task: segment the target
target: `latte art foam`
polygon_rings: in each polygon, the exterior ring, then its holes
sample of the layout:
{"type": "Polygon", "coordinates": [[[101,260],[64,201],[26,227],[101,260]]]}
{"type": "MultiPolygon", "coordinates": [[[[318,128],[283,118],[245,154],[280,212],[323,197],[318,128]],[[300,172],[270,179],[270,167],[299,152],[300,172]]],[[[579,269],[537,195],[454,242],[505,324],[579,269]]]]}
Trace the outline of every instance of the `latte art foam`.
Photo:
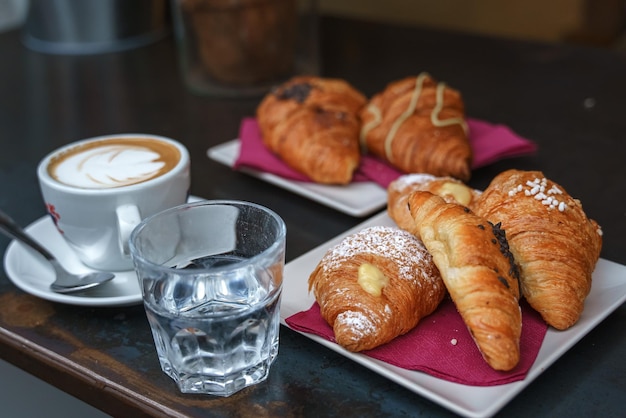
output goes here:
{"type": "Polygon", "coordinates": [[[140,183],[157,177],[171,170],[177,163],[179,159],[178,150],[173,146],[164,142],[155,140],[127,138],[123,139],[98,141],[71,149],[53,158],[48,168],[50,175],[58,181],[67,185],[80,188],[94,189],[115,188],[140,183]]]}
{"type": "Polygon", "coordinates": [[[72,186],[84,188],[107,188],[123,186],[145,181],[157,175],[160,169],[164,167],[165,163],[157,161],[160,155],[148,149],[137,147],[130,147],[119,145],[112,145],[88,151],[68,158],[57,167],[55,174],[58,181],[72,186]]]}

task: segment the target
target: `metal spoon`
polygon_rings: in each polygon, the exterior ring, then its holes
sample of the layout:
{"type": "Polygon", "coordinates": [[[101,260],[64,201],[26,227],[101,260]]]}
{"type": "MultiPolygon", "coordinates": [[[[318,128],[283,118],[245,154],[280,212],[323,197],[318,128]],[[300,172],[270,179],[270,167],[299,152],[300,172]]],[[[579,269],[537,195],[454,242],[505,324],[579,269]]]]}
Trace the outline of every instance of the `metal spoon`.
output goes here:
{"type": "Polygon", "coordinates": [[[94,272],[81,275],[73,274],[66,271],[51,253],[34,240],[12,219],[0,209],[0,231],[11,238],[15,239],[30,247],[39,253],[50,262],[54,269],[56,275],[56,279],[50,286],[51,290],[58,293],[68,293],[80,291],[95,287],[114,278],[114,274],[106,272],[94,272]]]}

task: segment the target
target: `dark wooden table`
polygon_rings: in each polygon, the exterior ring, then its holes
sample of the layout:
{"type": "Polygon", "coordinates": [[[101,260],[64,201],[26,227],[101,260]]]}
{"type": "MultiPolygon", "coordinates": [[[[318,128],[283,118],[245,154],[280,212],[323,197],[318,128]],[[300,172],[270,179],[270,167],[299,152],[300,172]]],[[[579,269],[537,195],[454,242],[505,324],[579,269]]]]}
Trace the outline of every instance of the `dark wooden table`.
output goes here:
{"type": "MultiPolygon", "coordinates": [[[[369,96],[384,87],[389,81],[425,70],[463,92],[468,115],[507,125],[540,145],[536,156],[506,160],[474,172],[470,184],[483,189],[494,175],[506,168],[540,169],[583,201],[587,213],[604,227],[603,257],[625,265],[626,208],[626,54],[578,47],[513,41],[324,17],[321,22],[322,75],[345,78],[369,96]]],[[[129,52],[89,56],[52,56],[29,51],[21,45],[17,30],[0,34],[0,207],[24,226],[45,215],[34,172],[37,162],[52,149],[71,141],[102,134],[129,132],[153,133],[177,138],[189,147],[192,157],[192,193],[206,198],[248,199],[275,209],[285,220],[289,231],[287,257],[289,261],[362,221],[310,201],[207,159],[206,148],[236,138],[240,119],[253,114],[259,99],[220,100],[194,96],[181,85],[172,38],[129,52]]],[[[53,303],[26,294],[13,285],[0,268],[0,357],[113,415],[246,416],[453,416],[449,411],[281,326],[280,354],[266,383],[245,390],[227,399],[179,394],[171,380],[160,371],[143,308],[86,308],[53,303]]],[[[506,417],[623,416],[626,387],[626,306],[619,308],[557,361],[500,412],[506,417]]],[[[4,251],[10,240],[0,236],[0,252],[4,251]]]]}

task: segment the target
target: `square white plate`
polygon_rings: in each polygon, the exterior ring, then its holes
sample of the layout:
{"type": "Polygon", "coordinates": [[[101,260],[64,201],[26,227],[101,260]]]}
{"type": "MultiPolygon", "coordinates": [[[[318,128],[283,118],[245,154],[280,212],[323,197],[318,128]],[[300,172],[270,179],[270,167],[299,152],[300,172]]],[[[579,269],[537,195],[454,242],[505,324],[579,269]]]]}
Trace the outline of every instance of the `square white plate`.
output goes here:
{"type": "MultiPolygon", "coordinates": [[[[592,289],[586,301],[585,309],[578,323],[566,331],[559,331],[549,328],[535,362],[525,380],[497,386],[485,387],[470,386],[449,382],[420,372],[402,369],[357,353],[349,352],[338,345],[311,334],[302,334],[407,388],[463,416],[479,418],[492,416],[510,401],[562,355],[626,300],[626,266],[600,258],[593,275],[592,289]]],[[[377,225],[395,225],[385,212],[375,216],[294,260],[287,264],[285,270],[281,311],[281,322],[286,326],[285,319],[295,313],[309,309],[314,301],[313,295],[308,292],[308,277],[328,248],[337,244],[346,236],[367,227],[377,225]]]]}
{"type": "MultiPolygon", "coordinates": [[[[365,217],[386,206],[387,202],[387,191],[376,183],[370,182],[362,182],[354,183],[344,186],[334,186],[288,180],[275,175],[247,168],[239,170],[248,174],[325,205],[355,217],[365,217]]],[[[239,154],[240,140],[236,139],[210,148],[207,152],[209,158],[228,166],[233,166],[239,154]]]]}

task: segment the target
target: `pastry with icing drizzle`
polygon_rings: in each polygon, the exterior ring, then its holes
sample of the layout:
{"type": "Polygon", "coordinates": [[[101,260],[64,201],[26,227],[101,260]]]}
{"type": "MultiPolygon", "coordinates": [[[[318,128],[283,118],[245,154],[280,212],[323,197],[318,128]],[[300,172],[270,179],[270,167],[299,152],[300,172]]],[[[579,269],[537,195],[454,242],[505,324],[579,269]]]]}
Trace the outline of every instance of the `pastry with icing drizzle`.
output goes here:
{"type": "Polygon", "coordinates": [[[464,104],[460,93],[441,82],[437,82],[428,73],[421,73],[389,84],[384,90],[373,97],[360,113],[362,121],[360,136],[361,146],[369,152],[382,158],[405,173],[428,173],[437,176],[451,176],[465,181],[469,180],[471,172],[472,152],[468,138],[468,128],[465,121],[464,104]]]}
{"type": "Polygon", "coordinates": [[[543,319],[554,328],[561,330],[567,329],[577,322],[584,308],[584,302],[591,289],[592,274],[600,254],[602,243],[602,231],[598,223],[587,217],[580,201],[570,196],[562,186],[549,179],[540,171],[507,170],[496,176],[475,203],[474,208],[475,212],[491,221],[500,223],[506,232],[512,252],[520,268],[522,293],[531,306],[542,315],[543,319]]]}
{"type": "Polygon", "coordinates": [[[333,329],[336,342],[348,350],[355,352],[375,348],[413,329],[421,319],[434,311],[445,296],[445,288],[438,270],[426,248],[414,235],[395,227],[373,226],[350,235],[327,251],[309,278],[309,290],[313,291],[323,318],[333,329]]]}
{"type": "Polygon", "coordinates": [[[315,182],[326,184],[346,184],[350,182],[360,161],[359,133],[360,127],[359,111],[366,104],[367,98],[344,80],[307,76],[298,76],[289,80],[266,95],[257,108],[257,118],[261,131],[264,144],[288,165],[295,170],[306,175],[315,182]]]}

